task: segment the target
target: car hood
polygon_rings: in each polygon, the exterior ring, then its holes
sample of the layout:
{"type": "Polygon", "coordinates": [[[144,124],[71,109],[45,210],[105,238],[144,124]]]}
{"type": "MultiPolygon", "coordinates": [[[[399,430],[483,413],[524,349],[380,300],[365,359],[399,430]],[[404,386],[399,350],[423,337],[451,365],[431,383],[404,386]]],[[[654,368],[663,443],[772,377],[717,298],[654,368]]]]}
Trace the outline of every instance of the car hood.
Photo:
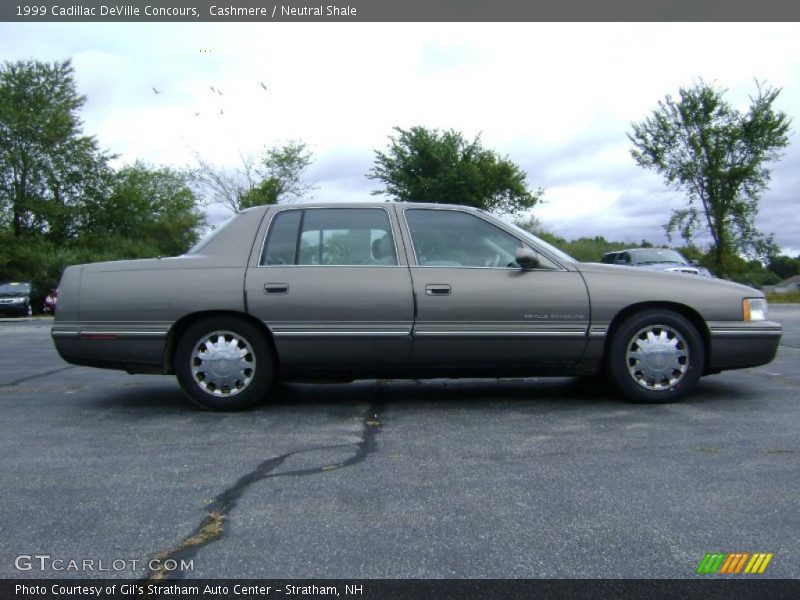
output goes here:
{"type": "MultiPolygon", "coordinates": [[[[652,269],[647,267],[663,265],[649,265],[642,267],[634,267],[619,265],[612,265],[597,263],[576,263],[576,268],[583,273],[603,276],[630,278],[631,281],[649,279],[660,284],[667,282],[671,286],[691,288],[700,285],[711,290],[715,289],[742,294],[746,297],[763,297],[763,293],[756,289],[737,283],[709,276],[696,278],[692,277],[686,277],[686,272],[666,270],[662,268],[652,269]]],[[[686,265],[686,269],[696,269],[695,267],[686,265]]],[[[641,281],[635,285],[644,285],[646,281],[641,281]]],[[[674,267],[680,265],[668,265],[674,267]]]]}
{"type": "Polygon", "coordinates": [[[660,263],[656,264],[637,265],[635,268],[653,271],[662,271],[698,275],[706,277],[712,277],[708,270],[702,267],[698,267],[693,265],[672,263],[660,263]]]}

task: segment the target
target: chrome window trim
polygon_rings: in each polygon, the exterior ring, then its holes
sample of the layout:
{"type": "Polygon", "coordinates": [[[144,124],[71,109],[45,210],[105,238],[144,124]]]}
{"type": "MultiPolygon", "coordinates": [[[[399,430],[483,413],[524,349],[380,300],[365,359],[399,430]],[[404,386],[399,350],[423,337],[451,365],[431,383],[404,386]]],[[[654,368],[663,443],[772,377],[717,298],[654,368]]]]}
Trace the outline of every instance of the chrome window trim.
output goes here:
{"type": "Polygon", "coordinates": [[[409,210],[442,210],[465,213],[482,220],[499,229],[515,239],[524,247],[530,248],[545,256],[559,267],[554,269],[542,268],[531,269],[527,271],[539,271],[552,272],[563,271],[570,272],[563,265],[561,261],[556,260],[548,253],[543,251],[538,247],[533,247],[526,241],[521,239],[513,232],[502,226],[502,222],[497,222],[493,219],[488,219],[478,212],[454,205],[449,206],[434,206],[426,207],[404,206],[401,209],[403,225],[411,245],[412,255],[414,264],[408,266],[419,268],[485,269],[512,271],[519,271],[523,269],[504,266],[491,267],[463,266],[423,265],[419,264],[412,234],[405,213],[409,210]]]}
{"type": "MultiPolygon", "coordinates": [[[[359,268],[363,267],[372,268],[376,267],[383,268],[407,268],[408,265],[400,264],[400,255],[397,243],[397,236],[394,230],[391,213],[386,207],[368,205],[364,207],[351,206],[343,207],[339,206],[311,205],[305,205],[296,207],[288,206],[278,208],[271,214],[265,230],[260,250],[257,256],[256,268],[291,267],[302,267],[306,268],[310,267],[339,268],[359,268]],[[314,210],[316,209],[341,210],[383,210],[387,215],[390,227],[390,232],[392,236],[396,259],[396,265],[301,265],[297,264],[291,265],[270,265],[262,264],[266,243],[269,238],[272,225],[275,219],[279,214],[293,210],[298,211],[314,210]]],[[[298,238],[301,234],[298,227],[298,238]]]]}

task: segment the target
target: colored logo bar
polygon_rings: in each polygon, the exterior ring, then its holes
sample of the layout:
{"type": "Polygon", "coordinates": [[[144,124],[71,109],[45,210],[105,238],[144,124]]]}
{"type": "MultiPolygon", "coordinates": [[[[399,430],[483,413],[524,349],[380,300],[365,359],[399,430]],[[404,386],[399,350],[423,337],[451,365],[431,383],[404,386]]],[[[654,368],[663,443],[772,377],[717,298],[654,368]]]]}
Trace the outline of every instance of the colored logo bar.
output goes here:
{"type": "Polygon", "coordinates": [[[738,552],[734,553],[706,553],[697,568],[696,574],[762,574],[773,557],[773,553],[757,553],[738,552]]]}

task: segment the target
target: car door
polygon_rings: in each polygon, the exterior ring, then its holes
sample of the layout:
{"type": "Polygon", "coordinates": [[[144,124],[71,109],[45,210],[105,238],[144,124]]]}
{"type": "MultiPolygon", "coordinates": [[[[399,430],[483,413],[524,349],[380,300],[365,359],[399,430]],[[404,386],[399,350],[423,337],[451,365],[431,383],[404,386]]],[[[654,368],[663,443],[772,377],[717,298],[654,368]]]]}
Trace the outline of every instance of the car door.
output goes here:
{"type": "Polygon", "coordinates": [[[385,208],[303,208],[278,210],[272,215],[257,265],[248,269],[245,284],[249,312],[264,322],[272,332],[281,368],[289,370],[326,371],[338,374],[354,371],[363,374],[389,366],[406,365],[410,359],[413,300],[410,276],[404,254],[397,249],[396,218],[385,208]]]}
{"type": "Polygon", "coordinates": [[[412,361],[417,368],[470,367],[505,368],[535,371],[571,366],[579,359],[585,348],[590,317],[588,292],[580,273],[540,253],[540,266],[532,270],[521,270],[514,258],[517,249],[528,244],[496,223],[470,211],[446,208],[438,209],[409,207],[401,209],[412,254],[410,270],[417,306],[412,361]]]}

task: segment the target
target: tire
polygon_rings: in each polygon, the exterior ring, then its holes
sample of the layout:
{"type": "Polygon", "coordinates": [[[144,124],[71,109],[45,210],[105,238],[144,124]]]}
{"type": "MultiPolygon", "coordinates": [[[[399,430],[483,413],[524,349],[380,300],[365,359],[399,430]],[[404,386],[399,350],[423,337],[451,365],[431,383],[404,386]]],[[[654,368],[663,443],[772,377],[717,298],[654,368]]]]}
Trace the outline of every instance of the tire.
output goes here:
{"type": "Polygon", "coordinates": [[[704,369],[705,355],[703,342],[695,326],[687,319],[678,313],[665,309],[656,309],[637,313],[625,319],[615,331],[610,342],[607,359],[607,372],[612,383],[629,400],[639,403],[666,403],[676,401],[692,390],[697,383],[704,369]]]}
{"type": "Polygon", "coordinates": [[[184,392],[192,402],[204,409],[219,411],[235,411],[250,408],[265,398],[274,379],[275,365],[273,354],[263,332],[253,325],[242,319],[230,316],[222,316],[202,320],[191,325],[181,337],[176,347],[174,367],[177,378],[184,392]]]}

